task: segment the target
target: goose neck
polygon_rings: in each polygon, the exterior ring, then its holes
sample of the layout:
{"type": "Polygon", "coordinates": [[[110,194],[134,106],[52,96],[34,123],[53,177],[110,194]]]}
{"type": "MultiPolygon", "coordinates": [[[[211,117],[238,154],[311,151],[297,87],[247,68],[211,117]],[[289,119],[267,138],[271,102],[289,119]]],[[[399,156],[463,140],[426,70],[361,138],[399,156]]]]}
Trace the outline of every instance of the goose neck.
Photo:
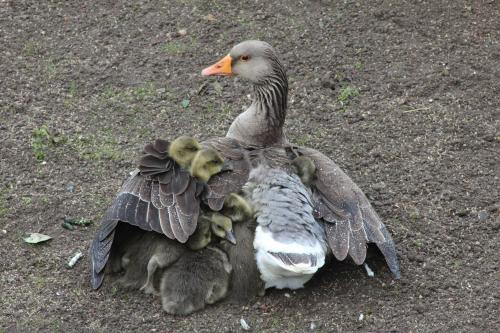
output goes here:
{"type": "Polygon", "coordinates": [[[254,92],[253,101],[250,107],[236,118],[229,130],[227,136],[251,144],[262,146],[268,146],[285,144],[287,141],[283,132],[283,127],[286,116],[288,92],[288,84],[286,74],[280,65],[274,72],[261,82],[254,85],[254,92]]]}

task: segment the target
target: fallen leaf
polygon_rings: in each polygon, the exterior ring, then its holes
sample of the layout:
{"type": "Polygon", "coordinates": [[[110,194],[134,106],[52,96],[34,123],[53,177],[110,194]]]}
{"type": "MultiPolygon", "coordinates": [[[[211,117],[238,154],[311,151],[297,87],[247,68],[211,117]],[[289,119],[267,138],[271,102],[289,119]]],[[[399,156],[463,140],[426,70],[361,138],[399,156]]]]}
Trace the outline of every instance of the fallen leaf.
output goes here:
{"type": "Polygon", "coordinates": [[[53,238],[50,236],[38,233],[30,233],[28,237],[23,238],[23,240],[27,243],[32,244],[36,244],[44,242],[49,240],[53,238]]]}
{"type": "Polygon", "coordinates": [[[217,19],[213,16],[215,15],[210,14],[208,14],[202,17],[205,19],[205,20],[213,22],[213,21],[217,21],[217,19]]]}
{"type": "Polygon", "coordinates": [[[66,224],[80,226],[88,226],[94,223],[93,222],[93,221],[89,219],[83,218],[69,218],[65,217],[64,219],[64,223],[66,224]]]}

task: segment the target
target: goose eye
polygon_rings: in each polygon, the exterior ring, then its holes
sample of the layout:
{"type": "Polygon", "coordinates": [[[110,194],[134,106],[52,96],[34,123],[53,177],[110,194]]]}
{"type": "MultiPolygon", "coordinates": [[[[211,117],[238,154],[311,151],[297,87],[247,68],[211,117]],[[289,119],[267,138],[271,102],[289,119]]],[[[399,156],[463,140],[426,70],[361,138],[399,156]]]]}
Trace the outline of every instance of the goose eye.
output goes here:
{"type": "Polygon", "coordinates": [[[244,62],[248,61],[250,58],[248,55],[244,55],[240,56],[239,60],[243,61],[244,62]]]}

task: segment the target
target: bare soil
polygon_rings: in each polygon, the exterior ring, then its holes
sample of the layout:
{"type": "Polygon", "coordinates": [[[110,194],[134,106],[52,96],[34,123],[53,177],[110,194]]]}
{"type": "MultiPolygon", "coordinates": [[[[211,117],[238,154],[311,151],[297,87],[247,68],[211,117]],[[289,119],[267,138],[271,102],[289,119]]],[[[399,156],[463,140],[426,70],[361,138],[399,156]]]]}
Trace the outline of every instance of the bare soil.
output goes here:
{"type": "Polygon", "coordinates": [[[159,1],[15,1],[0,1],[0,332],[241,332],[240,318],[244,318],[254,332],[349,332],[353,331],[436,332],[495,332],[499,331],[499,219],[500,2],[483,0],[414,1],[320,1],[207,1],[203,0],[159,1]],[[186,318],[163,314],[159,298],[123,290],[108,282],[97,293],[90,289],[88,248],[100,218],[131,168],[143,144],[157,138],[173,138],[184,133],[204,138],[223,135],[234,118],[248,102],[249,85],[235,78],[202,79],[200,69],[224,56],[234,44],[245,39],[265,39],[281,53],[290,77],[290,108],[286,125],[291,142],[316,148],[333,158],[364,190],[394,236],[399,251],[403,278],[394,282],[380,259],[368,259],[376,277],[369,278],[363,268],[349,263],[333,263],[303,289],[295,292],[272,290],[256,302],[243,306],[217,304],[186,318]],[[61,227],[64,217],[90,218],[95,224],[70,231],[61,227]],[[34,246],[21,241],[26,232],[40,232],[54,237],[46,243],[34,246]],[[85,254],[72,270],[64,266],[78,250],[85,254]]]}

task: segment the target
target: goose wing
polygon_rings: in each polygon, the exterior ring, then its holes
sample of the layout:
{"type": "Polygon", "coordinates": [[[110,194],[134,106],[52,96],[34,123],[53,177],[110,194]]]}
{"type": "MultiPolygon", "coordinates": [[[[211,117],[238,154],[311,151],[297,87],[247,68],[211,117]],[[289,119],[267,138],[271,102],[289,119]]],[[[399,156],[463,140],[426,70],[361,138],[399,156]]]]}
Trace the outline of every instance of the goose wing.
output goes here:
{"type": "Polygon", "coordinates": [[[357,265],[365,262],[367,243],[375,243],[384,256],[389,268],[396,278],[400,278],[400,270],[394,243],[391,236],[383,223],[360,188],[330,159],[321,153],[313,149],[300,147],[298,153],[312,159],[316,166],[316,179],[312,182],[313,200],[318,217],[324,221],[325,229],[328,243],[335,257],[339,260],[343,260],[349,255],[357,265]]]}
{"type": "Polygon", "coordinates": [[[127,223],[148,231],[153,231],[163,234],[171,239],[175,239],[182,243],[186,242],[189,236],[195,231],[200,209],[201,196],[206,186],[177,165],[168,155],[167,151],[169,142],[163,140],[158,140],[144,147],[144,153],[139,162],[139,167],[125,182],[107,211],[93,240],[91,247],[92,275],[91,282],[94,289],[99,288],[102,283],[105,267],[109,257],[114,238],[116,228],[119,222],[127,223]]]}

